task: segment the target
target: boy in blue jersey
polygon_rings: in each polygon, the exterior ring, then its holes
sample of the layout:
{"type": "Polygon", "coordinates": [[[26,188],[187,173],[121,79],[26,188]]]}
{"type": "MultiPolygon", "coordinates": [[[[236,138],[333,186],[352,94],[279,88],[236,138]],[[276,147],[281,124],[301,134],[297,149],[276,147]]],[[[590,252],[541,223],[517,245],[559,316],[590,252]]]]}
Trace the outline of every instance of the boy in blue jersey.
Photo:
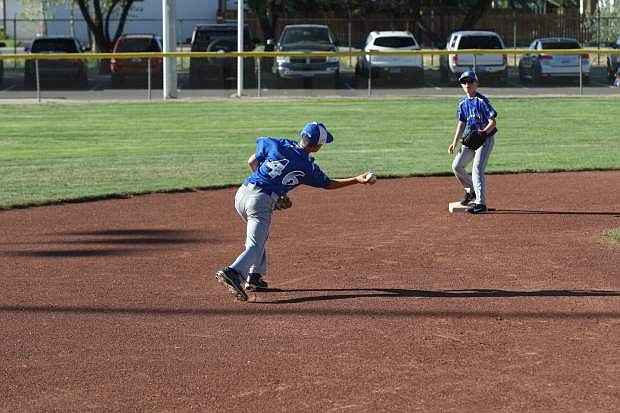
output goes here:
{"type": "Polygon", "coordinates": [[[354,177],[343,179],[331,179],[319,168],[310,154],[320,150],[322,145],[333,141],[333,137],[322,122],[313,122],[304,126],[300,134],[300,141],[265,137],[257,138],[256,151],[250,157],[247,162],[253,173],[247,178],[237,192],[235,198],[235,209],[247,224],[245,249],[230,266],[217,271],[216,278],[225,285],[238,300],[247,302],[246,290],[255,291],[266,288],[267,284],[262,278],[267,269],[267,261],[265,247],[269,234],[272,213],[279,197],[284,196],[291,190],[302,184],[327,189],[336,189],[355,184],[373,184],[376,178],[369,172],[354,177]]]}
{"type": "Polygon", "coordinates": [[[496,124],[497,113],[485,96],[477,92],[479,83],[476,73],[472,71],[465,71],[458,80],[466,94],[459,102],[457,113],[458,122],[453,140],[448,150],[450,154],[454,153],[457,143],[463,134],[475,130],[479,131],[486,137],[482,146],[475,150],[463,145],[452,163],[453,172],[465,190],[465,195],[460,204],[468,205],[475,199],[475,203],[468,208],[468,212],[475,214],[487,212],[486,199],[486,184],[484,172],[494,145],[494,138],[497,131],[496,124]],[[466,173],[465,167],[473,158],[472,175],[466,173]]]}

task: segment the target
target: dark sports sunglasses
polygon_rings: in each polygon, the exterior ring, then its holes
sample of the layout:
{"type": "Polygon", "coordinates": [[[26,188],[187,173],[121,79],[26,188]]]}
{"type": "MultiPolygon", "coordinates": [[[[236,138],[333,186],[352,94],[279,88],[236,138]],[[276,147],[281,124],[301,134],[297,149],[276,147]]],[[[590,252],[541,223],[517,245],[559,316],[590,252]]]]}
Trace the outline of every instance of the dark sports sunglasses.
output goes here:
{"type": "Polygon", "coordinates": [[[475,82],[476,81],[475,79],[467,78],[460,81],[461,84],[471,84],[475,82]]]}

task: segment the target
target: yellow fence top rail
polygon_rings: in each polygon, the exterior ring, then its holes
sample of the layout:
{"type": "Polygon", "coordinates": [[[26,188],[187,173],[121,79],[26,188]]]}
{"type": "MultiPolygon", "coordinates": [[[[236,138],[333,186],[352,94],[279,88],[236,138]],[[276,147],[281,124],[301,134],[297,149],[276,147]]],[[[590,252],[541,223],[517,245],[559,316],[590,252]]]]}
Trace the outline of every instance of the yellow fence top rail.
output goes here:
{"type": "Polygon", "coordinates": [[[56,54],[38,53],[0,54],[0,60],[7,60],[11,59],[26,60],[87,59],[122,59],[141,58],[146,59],[175,58],[187,58],[244,57],[265,58],[288,57],[334,56],[341,57],[371,55],[452,55],[473,54],[477,55],[488,54],[514,55],[537,54],[576,54],[605,55],[620,55],[620,49],[608,49],[546,49],[542,51],[526,49],[471,49],[451,51],[447,50],[426,49],[401,51],[371,51],[367,53],[363,51],[315,52],[265,52],[261,51],[229,52],[172,52],[112,53],[60,53],[56,54]]]}

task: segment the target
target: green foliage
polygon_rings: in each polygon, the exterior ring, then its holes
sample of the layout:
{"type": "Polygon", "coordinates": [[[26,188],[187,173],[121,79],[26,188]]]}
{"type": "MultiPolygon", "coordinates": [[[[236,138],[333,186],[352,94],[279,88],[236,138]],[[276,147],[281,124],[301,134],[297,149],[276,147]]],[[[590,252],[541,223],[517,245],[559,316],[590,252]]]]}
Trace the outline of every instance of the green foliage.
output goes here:
{"type": "Polygon", "coordinates": [[[590,38],[585,40],[590,43],[595,43],[599,40],[604,43],[613,42],[620,34],[620,0],[616,0],[613,4],[609,2],[600,2],[599,7],[600,9],[591,14],[587,14],[583,22],[585,33],[588,33],[590,38]]]}
{"type": "Polygon", "coordinates": [[[620,245],[620,228],[614,228],[616,229],[611,229],[604,232],[604,236],[608,241],[609,242],[615,245],[620,245]]]}
{"type": "MultiPolygon", "coordinates": [[[[162,103],[3,105],[3,130],[0,139],[0,208],[110,195],[240,184],[247,173],[246,159],[253,152],[256,136],[296,137],[304,123],[314,120],[323,120],[335,136],[335,142],[317,154],[318,163],[332,177],[349,176],[370,168],[381,176],[403,176],[437,174],[450,174],[451,157],[446,153],[456,126],[455,114],[457,98],[427,98],[423,99],[340,99],[179,102],[162,103]]],[[[616,150],[617,136],[610,132],[617,128],[617,98],[579,98],[529,99],[491,99],[499,113],[496,145],[488,167],[489,172],[544,171],[619,168],[616,150]]]]}

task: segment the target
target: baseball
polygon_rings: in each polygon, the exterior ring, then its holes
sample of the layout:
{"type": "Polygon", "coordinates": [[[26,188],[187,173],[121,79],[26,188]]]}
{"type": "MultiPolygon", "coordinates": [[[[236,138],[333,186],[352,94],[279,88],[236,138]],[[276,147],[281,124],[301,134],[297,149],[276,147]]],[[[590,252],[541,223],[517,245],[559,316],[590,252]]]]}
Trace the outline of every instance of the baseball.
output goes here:
{"type": "Polygon", "coordinates": [[[371,172],[366,175],[366,182],[371,185],[375,183],[377,179],[375,174],[371,172]]]}

